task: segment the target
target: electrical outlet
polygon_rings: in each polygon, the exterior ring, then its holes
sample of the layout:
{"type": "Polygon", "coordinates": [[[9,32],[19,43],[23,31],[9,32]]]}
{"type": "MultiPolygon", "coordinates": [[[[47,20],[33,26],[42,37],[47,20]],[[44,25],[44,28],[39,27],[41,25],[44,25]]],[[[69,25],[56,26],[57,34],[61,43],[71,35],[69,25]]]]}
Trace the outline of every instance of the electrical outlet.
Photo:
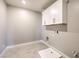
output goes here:
{"type": "Polygon", "coordinates": [[[75,58],[79,58],[79,52],[75,50],[73,51],[72,52],[75,58]]]}
{"type": "Polygon", "coordinates": [[[47,41],[49,41],[49,37],[47,35],[46,40],[47,41]]]}
{"type": "Polygon", "coordinates": [[[57,31],[57,35],[59,33],[58,29],[57,31]]]}

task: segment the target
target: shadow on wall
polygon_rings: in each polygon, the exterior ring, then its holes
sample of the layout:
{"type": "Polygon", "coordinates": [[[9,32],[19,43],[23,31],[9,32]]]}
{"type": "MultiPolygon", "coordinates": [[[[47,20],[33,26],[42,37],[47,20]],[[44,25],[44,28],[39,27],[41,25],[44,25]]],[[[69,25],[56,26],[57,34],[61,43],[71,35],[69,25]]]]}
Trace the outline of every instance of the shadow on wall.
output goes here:
{"type": "Polygon", "coordinates": [[[46,26],[46,30],[54,31],[58,31],[56,30],[60,31],[67,32],[67,25],[65,24],[62,25],[62,24],[58,25],[48,25],[46,26]]]}

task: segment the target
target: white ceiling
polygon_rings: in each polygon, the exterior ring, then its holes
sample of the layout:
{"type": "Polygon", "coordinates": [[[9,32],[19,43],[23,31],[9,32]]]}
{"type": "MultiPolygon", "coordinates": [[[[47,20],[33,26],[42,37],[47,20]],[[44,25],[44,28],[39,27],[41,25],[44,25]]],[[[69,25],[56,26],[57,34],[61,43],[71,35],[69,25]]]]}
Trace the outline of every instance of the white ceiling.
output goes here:
{"type": "Polygon", "coordinates": [[[12,5],[13,6],[25,8],[36,11],[41,12],[43,8],[45,8],[49,6],[49,5],[55,1],[56,0],[24,0],[25,2],[27,4],[23,4],[22,2],[23,0],[5,0],[8,5],[12,5]]]}

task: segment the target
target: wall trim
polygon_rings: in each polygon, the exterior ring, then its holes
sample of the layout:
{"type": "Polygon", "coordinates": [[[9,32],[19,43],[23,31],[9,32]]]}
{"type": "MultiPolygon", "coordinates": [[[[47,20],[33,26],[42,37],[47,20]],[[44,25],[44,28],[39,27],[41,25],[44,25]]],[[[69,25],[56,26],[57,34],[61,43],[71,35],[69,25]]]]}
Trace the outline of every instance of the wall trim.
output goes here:
{"type": "Polygon", "coordinates": [[[28,45],[36,43],[40,43],[42,41],[38,40],[36,41],[29,42],[27,43],[23,43],[15,45],[8,46],[7,48],[12,48],[24,45],[28,45]]]}

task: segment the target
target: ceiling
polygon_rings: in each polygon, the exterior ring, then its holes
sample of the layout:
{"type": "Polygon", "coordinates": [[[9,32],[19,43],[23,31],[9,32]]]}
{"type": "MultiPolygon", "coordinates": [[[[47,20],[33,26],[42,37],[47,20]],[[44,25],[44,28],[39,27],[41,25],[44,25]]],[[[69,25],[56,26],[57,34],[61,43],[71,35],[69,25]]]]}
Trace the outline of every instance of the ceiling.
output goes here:
{"type": "Polygon", "coordinates": [[[35,11],[40,12],[44,9],[46,8],[54,2],[56,0],[5,0],[5,2],[9,5],[19,7],[25,8],[35,11]]]}

